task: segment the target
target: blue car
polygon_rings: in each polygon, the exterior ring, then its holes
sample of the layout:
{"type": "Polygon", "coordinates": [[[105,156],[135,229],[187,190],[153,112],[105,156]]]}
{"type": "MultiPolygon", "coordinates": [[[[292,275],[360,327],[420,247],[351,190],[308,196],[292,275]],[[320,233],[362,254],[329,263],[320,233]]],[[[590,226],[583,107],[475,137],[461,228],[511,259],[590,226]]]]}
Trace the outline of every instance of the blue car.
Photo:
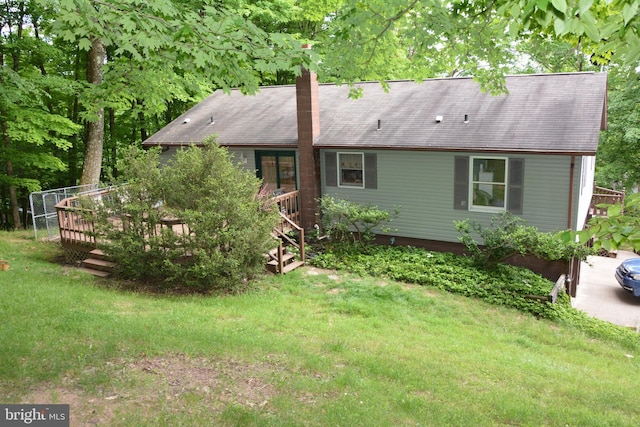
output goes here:
{"type": "Polygon", "coordinates": [[[640,258],[633,258],[624,261],[616,270],[615,276],[620,285],[626,290],[632,293],[635,297],[640,297],[640,258]]]}

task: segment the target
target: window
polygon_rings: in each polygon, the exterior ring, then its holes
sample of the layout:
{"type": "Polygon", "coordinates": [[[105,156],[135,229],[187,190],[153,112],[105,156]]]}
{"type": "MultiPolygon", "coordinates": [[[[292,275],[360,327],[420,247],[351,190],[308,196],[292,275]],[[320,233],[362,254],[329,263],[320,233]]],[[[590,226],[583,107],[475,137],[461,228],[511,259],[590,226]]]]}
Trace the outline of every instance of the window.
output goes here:
{"type": "Polygon", "coordinates": [[[515,214],[522,214],[523,210],[524,178],[524,159],[486,156],[480,157],[456,156],[454,162],[454,209],[463,210],[472,210],[488,212],[498,212],[506,210],[515,214]]]}
{"type": "Polygon", "coordinates": [[[324,154],[324,168],[325,186],[332,187],[377,189],[377,153],[371,153],[345,152],[339,153],[327,150],[324,154]]]}
{"type": "Polygon", "coordinates": [[[363,175],[363,163],[364,157],[363,153],[338,153],[339,181],[339,186],[364,188],[363,175]]]}
{"type": "Polygon", "coordinates": [[[471,208],[479,208],[482,210],[505,210],[505,204],[507,177],[507,162],[505,158],[483,158],[471,157],[471,189],[472,193],[470,198],[471,202],[471,208]]]}

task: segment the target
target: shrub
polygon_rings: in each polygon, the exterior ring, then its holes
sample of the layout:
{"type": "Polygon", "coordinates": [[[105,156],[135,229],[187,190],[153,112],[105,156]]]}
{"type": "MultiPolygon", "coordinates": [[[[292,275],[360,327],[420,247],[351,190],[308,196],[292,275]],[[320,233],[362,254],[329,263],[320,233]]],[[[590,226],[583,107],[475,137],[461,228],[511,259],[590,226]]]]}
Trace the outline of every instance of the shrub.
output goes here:
{"type": "Polygon", "coordinates": [[[264,264],[263,254],[273,246],[271,231],[277,220],[277,213],[270,201],[257,197],[261,182],[252,174],[235,167],[227,150],[210,141],[203,148],[192,147],[178,152],[176,157],[159,169],[159,152],[152,151],[145,153],[129,151],[120,167],[121,175],[127,184],[117,188],[109,199],[92,205],[104,250],[116,263],[118,271],[123,277],[153,283],[157,287],[179,287],[201,292],[239,290],[247,280],[263,270],[264,264]],[[169,226],[172,220],[176,225],[169,226]]]}
{"type": "Polygon", "coordinates": [[[319,200],[324,232],[334,241],[339,242],[346,242],[362,244],[367,244],[372,242],[375,237],[375,229],[378,228],[384,232],[390,231],[388,225],[398,214],[398,209],[393,213],[370,205],[366,206],[346,200],[339,199],[329,196],[324,196],[319,200]]]}
{"type": "Polygon", "coordinates": [[[583,261],[589,255],[595,253],[592,249],[574,241],[563,240],[556,234],[540,232],[536,227],[526,226],[523,219],[506,212],[495,216],[491,220],[491,227],[484,227],[480,224],[469,219],[454,222],[457,229],[460,234],[459,240],[466,246],[467,252],[476,266],[490,269],[514,255],[531,255],[540,259],[551,261],[558,260],[570,260],[575,257],[583,261]],[[475,239],[474,234],[480,237],[483,243],[481,244],[475,239]]]}

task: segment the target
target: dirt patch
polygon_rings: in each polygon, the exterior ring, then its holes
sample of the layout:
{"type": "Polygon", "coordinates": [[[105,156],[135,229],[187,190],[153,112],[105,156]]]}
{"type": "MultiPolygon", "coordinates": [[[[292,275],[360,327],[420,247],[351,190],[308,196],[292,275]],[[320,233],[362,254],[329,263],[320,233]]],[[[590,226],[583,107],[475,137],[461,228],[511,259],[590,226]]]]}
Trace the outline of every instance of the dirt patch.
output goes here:
{"type": "Polygon", "coordinates": [[[220,360],[212,361],[204,358],[192,359],[181,354],[170,358],[147,358],[129,364],[129,369],[136,373],[149,376],[150,383],[155,387],[160,385],[169,396],[177,398],[186,393],[198,393],[215,396],[222,403],[233,403],[251,407],[266,405],[275,392],[275,388],[268,378],[272,372],[278,370],[277,366],[270,365],[265,363],[255,364],[247,364],[233,360],[220,360]]]}
{"type": "Polygon", "coordinates": [[[20,400],[24,403],[58,403],[70,405],[71,426],[116,425],[122,414],[132,414],[132,408],[136,408],[135,413],[143,419],[153,416],[160,410],[182,411],[194,403],[200,411],[215,415],[231,404],[256,409],[265,408],[277,392],[274,381],[285,369],[276,362],[255,363],[249,364],[231,359],[191,358],[185,355],[178,354],[162,357],[145,357],[135,360],[109,362],[105,370],[112,378],[108,389],[99,389],[90,393],[84,392],[78,379],[64,378],[61,385],[43,384],[20,400]]]}

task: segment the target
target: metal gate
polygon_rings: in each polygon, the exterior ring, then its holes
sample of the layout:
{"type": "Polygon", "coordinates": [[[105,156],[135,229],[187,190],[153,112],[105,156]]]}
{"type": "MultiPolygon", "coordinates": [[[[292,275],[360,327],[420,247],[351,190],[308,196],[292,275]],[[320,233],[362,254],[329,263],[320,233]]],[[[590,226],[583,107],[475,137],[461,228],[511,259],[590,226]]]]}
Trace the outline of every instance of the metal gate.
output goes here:
{"type": "Polygon", "coordinates": [[[87,185],[67,187],[38,192],[31,193],[29,197],[32,220],[34,231],[35,239],[38,239],[40,233],[40,238],[48,240],[54,240],[59,238],[59,233],[57,217],[57,213],[55,207],[59,202],[66,198],[85,193],[91,192],[96,190],[98,186],[95,184],[87,184],[87,185]],[[43,234],[46,233],[46,238],[43,234]]]}

